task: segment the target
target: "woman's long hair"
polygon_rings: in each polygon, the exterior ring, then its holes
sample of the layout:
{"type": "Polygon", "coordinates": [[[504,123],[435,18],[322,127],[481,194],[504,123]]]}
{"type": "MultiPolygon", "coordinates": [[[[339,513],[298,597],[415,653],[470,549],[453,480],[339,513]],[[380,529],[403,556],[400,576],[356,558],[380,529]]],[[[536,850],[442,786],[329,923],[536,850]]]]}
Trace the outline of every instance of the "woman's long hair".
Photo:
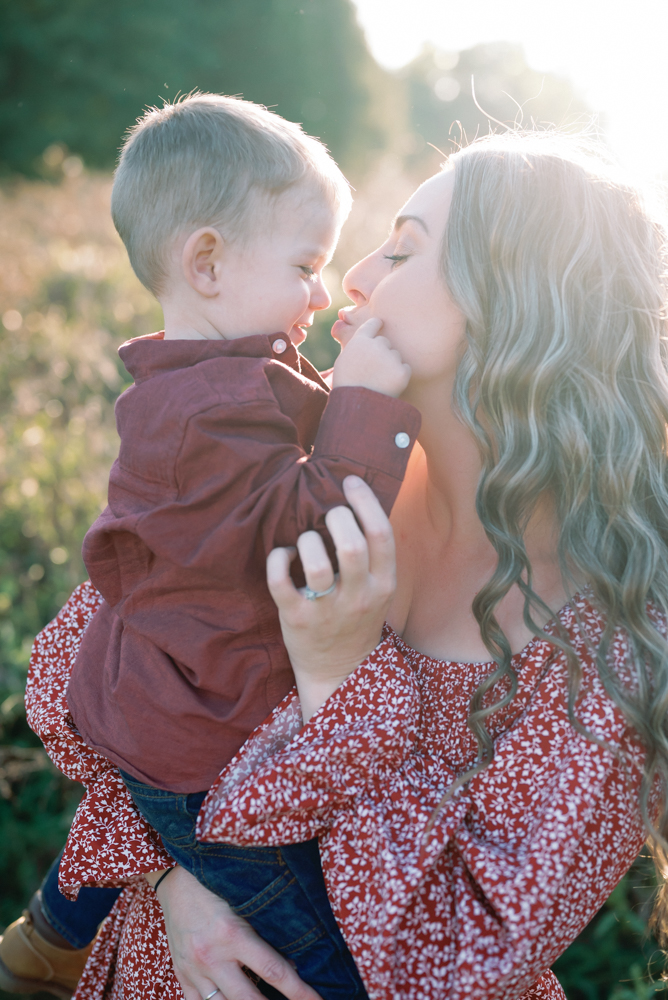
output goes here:
{"type": "MultiPolygon", "coordinates": [[[[586,579],[606,625],[595,659],[604,687],[640,737],[647,751],[640,803],[660,873],[668,856],[668,643],[647,606],[668,617],[668,475],[667,264],[665,232],[633,188],[617,180],[603,159],[578,139],[553,132],[511,133],[480,140],[449,158],[455,172],[454,194],[443,243],[443,273],[449,290],[467,318],[467,347],[456,376],[455,405],[477,441],[484,463],[477,494],[478,515],[499,556],[496,571],[476,597],[473,608],[484,641],[498,666],[474,694],[468,723],[479,744],[478,771],[495,753],[485,719],[514,696],[517,686],[509,644],[495,616],[496,606],[514,584],[525,593],[525,623],[542,635],[534,620],[551,614],[535,593],[523,537],[527,522],[542,495],[552,497],[559,527],[558,552],[564,583],[572,593],[576,581],[586,579]],[[632,684],[622,681],[609,656],[615,630],[622,627],[630,637],[632,684]],[[657,780],[663,793],[658,819],[650,796],[657,780]],[[489,705],[500,680],[506,696],[489,705]]],[[[580,675],[579,661],[563,636],[557,642],[568,654],[570,719],[581,730],[575,711],[580,675]]],[[[654,916],[659,937],[668,940],[668,892],[661,890],[654,916]]]]}

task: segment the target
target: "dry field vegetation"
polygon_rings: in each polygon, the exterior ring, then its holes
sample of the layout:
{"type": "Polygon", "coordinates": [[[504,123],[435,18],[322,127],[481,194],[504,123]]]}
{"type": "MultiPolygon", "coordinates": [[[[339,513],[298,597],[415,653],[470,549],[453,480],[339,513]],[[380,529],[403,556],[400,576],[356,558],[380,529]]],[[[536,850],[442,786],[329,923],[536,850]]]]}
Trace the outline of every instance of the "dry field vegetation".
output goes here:
{"type": "MultiPolygon", "coordinates": [[[[22,697],[31,643],[36,632],[54,615],[84,575],[79,549],[84,532],[104,504],[108,471],[117,449],[113,403],[129,380],[115,353],[123,340],[160,328],[160,307],[134,276],[109,216],[110,176],[84,173],[75,156],[61,161],[51,150],[63,176],[58,183],[18,181],[0,188],[0,833],[1,927],[13,920],[64,841],[80,792],[53,769],[25,722],[22,697]]],[[[659,966],[652,942],[642,945],[649,893],[647,865],[641,862],[556,967],[571,1000],[647,1000],[661,985],[646,978],[650,956],[655,976],[659,966]]],[[[355,195],[355,204],[327,277],[334,305],[312,328],[304,351],[319,368],[330,367],[337,350],[328,333],[337,309],[347,301],[339,288],[345,269],[384,240],[392,216],[422,178],[408,176],[394,157],[381,157],[355,195]]]]}
{"type": "MultiPolygon", "coordinates": [[[[82,577],[77,540],[104,501],[107,472],[116,450],[112,403],[128,379],[115,354],[122,341],[160,327],[161,314],[157,303],[135,278],[109,216],[110,177],[79,173],[56,184],[22,181],[0,190],[0,300],[3,394],[0,403],[0,487],[5,510],[13,510],[20,518],[23,537],[42,541],[47,563],[28,566],[28,578],[34,585],[43,581],[50,566],[69,566],[70,572],[60,571],[69,586],[82,577]]],[[[341,276],[350,265],[379,243],[387,231],[389,219],[416,184],[402,173],[396,161],[390,156],[381,159],[363,189],[356,193],[355,206],[327,276],[333,299],[332,309],[319,317],[304,350],[317,365],[329,367],[337,351],[328,331],[337,309],[347,301],[340,288],[341,276]]],[[[7,611],[15,596],[6,580],[0,610],[7,611]]]]}
{"type": "MultiPolygon", "coordinates": [[[[25,724],[23,693],[31,645],[36,632],[53,617],[85,574],[79,551],[84,533],[104,505],[108,472],[118,447],[113,414],[114,401],[129,381],[116,350],[124,340],[161,328],[159,305],[134,276],[109,214],[111,176],[83,172],[80,160],[54,147],[46,153],[59,179],[53,183],[18,180],[0,187],[0,840],[1,926],[12,920],[63,843],[80,791],[56,773],[25,724]]],[[[355,208],[328,276],[334,298],[332,309],[312,328],[306,352],[320,368],[330,367],[337,349],[328,332],[337,310],[346,301],[340,290],[340,277],[350,264],[376,246],[387,231],[388,221],[415,185],[391,157],[385,157],[356,196],[355,208]]]]}

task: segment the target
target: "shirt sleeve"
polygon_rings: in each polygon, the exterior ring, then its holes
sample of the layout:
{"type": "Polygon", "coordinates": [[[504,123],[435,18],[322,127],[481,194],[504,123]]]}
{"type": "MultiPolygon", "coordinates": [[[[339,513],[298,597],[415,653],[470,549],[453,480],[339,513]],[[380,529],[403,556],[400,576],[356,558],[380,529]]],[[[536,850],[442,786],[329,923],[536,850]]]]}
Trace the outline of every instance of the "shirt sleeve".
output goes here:
{"type": "Polygon", "coordinates": [[[334,911],[371,995],[408,995],[420,976],[441,977],[443,994],[453,998],[516,998],[533,985],[592,917],[635,858],[645,838],[638,802],[643,753],[600,684],[593,680],[578,704],[578,718],[603,744],[578,733],[568,720],[566,667],[557,656],[514,726],[497,741],[493,763],[444,800],[455,776],[443,759],[428,753],[418,738],[422,694],[400,652],[387,639],[289,742],[274,747],[267,735],[287,706],[282,706],[267,724],[226,769],[202,806],[198,837],[244,844],[282,844],[320,835],[324,871],[334,911]],[[247,775],[243,757],[255,754],[247,775]],[[410,975],[412,987],[400,984],[410,975]]]}
{"type": "Polygon", "coordinates": [[[396,498],[421,421],[418,412],[409,404],[363,389],[334,389],[327,403],[311,455],[307,455],[299,443],[292,423],[280,410],[273,399],[255,400],[250,403],[217,405],[194,415],[187,424],[176,464],[176,496],[164,498],[135,520],[137,534],[152,553],[189,569],[205,571],[214,580],[229,577],[231,566],[241,566],[252,554],[264,558],[274,546],[293,545],[301,532],[313,529],[325,533],[325,513],[345,501],[341,485],[346,476],[354,473],[368,482],[388,514],[396,498]]]}

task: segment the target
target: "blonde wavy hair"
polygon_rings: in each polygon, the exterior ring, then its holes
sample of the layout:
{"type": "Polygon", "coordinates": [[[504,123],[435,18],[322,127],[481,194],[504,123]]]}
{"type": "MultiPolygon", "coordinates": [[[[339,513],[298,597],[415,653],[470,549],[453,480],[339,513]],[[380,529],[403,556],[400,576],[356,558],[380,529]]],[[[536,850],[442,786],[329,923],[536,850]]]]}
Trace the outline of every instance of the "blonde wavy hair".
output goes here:
{"type": "MultiPolygon", "coordinates": [[[[553,498],[559,529],[558,554],[565,585],[572,593],[578,580],[586,580],[607,624],[595,656],[603,686],[639,735],[647,750],[640,804],[659,873],[668,874],[668,646],[650,609],[668,617],[668,396],[667,339],[668,263],[665,231],[634,188],[624,183],[588,140],[553,132],[511,132],[477,141],[448,159],[455,172],[454,193],[443,244],[442,269],[447,286],[467,319],[467,347],[456,376],[455,405],[476,439],[484,463],[477,494],[477,512],[498,554],[497,570],[476,597],[473,608],[484,642],[498,665],[473,696],[468,723],[480,746],[477,765],[462,781],[491,761],[495,749],[485,719],[513,698],[517,688],[509,644],[494,614],[499,602],[514,584],[524,593],[524,621],[538,635],[543,634],[533,618],[552,616],[535,591],[522,534],[541,496],[553,498]],[[609,653],[615,630],[622,627],[630,639],[633,685],[624,684],[613,667],[609,653]],[[502,680],[506,695],[490,707],[485,697],[502,680]],[[659,816],[649,802],[656,780],[663,792],[659,816]]],[[[575,712],[580,676],[579,661],[563,636],[553,640],[566,651],[569,667],[569,714],[580,731],[575,712]]],[[[663,885],[658,897],[653,924],[660,939],[668,943],[668,889],[663,885]]]]}

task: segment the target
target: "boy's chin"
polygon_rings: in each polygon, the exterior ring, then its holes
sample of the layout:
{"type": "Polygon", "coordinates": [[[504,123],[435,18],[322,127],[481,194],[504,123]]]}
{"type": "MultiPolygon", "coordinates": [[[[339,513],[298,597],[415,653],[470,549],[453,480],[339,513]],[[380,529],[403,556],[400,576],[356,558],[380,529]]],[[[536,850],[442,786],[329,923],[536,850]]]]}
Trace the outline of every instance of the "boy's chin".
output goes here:
{"type": "Polygon", "coordinates": [[[305,330],[297,326],[293,326],[290,331],[289,336],[292,343],[295,347],[299,347],[307,338],[307,334],[305,330]]]}

